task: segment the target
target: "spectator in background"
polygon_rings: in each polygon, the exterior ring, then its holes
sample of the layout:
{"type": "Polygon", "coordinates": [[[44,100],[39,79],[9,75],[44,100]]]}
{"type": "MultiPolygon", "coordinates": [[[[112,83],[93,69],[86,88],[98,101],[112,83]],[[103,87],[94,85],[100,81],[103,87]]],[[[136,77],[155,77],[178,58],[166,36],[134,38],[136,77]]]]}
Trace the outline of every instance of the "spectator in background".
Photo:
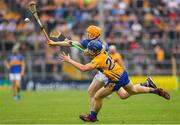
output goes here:
{"type": "MultiPolygon", "coordinates": [[[[178,44],[178,40],[180,37],[180,22],[179,20],[180,16],[179,12],[180,4],[180,0],[111,0],[102,0],[105,19],[105,40],[110,44],[114,44],[118,46],[122,51],[133,50],[140,46],[145,49],[144,55],[151,60],[151,56],[148,56],[147,52],[151,52],[154,46],[158,45],[162,43],[165,50],[172,50],[173,44],[178,44]]],[[[40,11],[38,14],[42,22],[49,33],[53,30],[57,29],[64,33],[67,36],[72,36],[76,34],[80,37],[77,39],[83,39],[84,28],[91,24],[96,25],[99,23],[100,17],[98,5],[99,1],[97,0],[37,0],[37,6],[41,6],[40,11]]],[[[40,32],[40,28],[36,26],[33,19],[27,9],[27,4],[30,0],[0,0],[0,47],[4,53],[11,50],[16,41],[21,42],[21,50],[27,52],[35,50],[35,54],[46,51],[46,48],[44,44],[45,38],[40,32]],[[30,18],[32,23],[25,23],[23,19],[27,17],[30,18]]],[[[130,53],[128,57],[128,61],[133,59],[129,56],[134,56],[130,53]]],[[[44,58],[42,55],[37,57],[32,57],[38,59],[44,58]]],[[[71,54],[72,52],[75,56],[74,49],[71,49],[71,54]]],[[[146,65],[148,64],[142,62],[146,65]]],[[[135,64],[132,65],[136,66],[135,64]]]]}
{"type": "Polygon", "coordinates": [[[24,57],[20,54],[18,52],[18,48],[20,47],[14,46],[12,52],[12,54],[8,56],[7,61],[5,63],[6,67],[9,71],[9,78],[12,83],[13,89],[13,99],[15,100],[19,100],[20,98],[21,81],[21,80],[25,73],[25,64],[24,57]]]}
{"type": "Polygon", "coordinates": [[[164,64],[165,57],[165,53],[163,49],[158,45],[157,46],[156,45],[154,49],[156,61],[156,68],[158,69],[162,69],[164,64]]]}
{"type": "Polygon", "coordinates": [[[114,59],[116,63],[124,67],[125,69],[125,66],[124,66],[121,54],[117,51],[117,49],[115,45],[111,45],[110,47],[109,45],[109,52],[112,58],[113,59],[114,59]]]}

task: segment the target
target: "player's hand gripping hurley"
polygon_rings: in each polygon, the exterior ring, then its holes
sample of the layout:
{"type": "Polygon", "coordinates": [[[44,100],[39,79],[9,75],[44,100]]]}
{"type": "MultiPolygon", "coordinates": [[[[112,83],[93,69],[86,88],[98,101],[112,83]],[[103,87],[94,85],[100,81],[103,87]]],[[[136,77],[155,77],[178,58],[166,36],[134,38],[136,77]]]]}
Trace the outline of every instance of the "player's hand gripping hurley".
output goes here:
{"type": "MultiPolygon", "coordinates": [[[[82,52],[84,52],[84,49],[77,45],[76,43],[72,42],[71,43],[71,39],[70,41],[62,32],[59,32],[57,36],[55,36],[56,40],[54,41],[63,41],[67,42],[72,46],[76,48],[82,52]]],[[[54,38],[53,34],[50,34],[50,37],[53,38],[54,38]]],[[[48,44],[52,45],[50,40],[48,44]]],[[[53,43],[54,43],[54,42],[53,41],[53,43]]]]}
{"type": "MultiPolygon", "coordinates": [[[[41,22],[39,17],[38,16],[36,8],[36,3],[33,1],[29,3],[29,10],[32,14],[36,20],[44,34],[48,42],[50,41],[50,39],[42,23],[41,22]]],[[[78,49],[82,52],[85,50],[83,49],[74,43],[69,40],[69,44],[74,47],[78,49]]],[[[59,37],[62,41],[64,40],[68,40],[67,39],[62,33],[59,37]]]]}

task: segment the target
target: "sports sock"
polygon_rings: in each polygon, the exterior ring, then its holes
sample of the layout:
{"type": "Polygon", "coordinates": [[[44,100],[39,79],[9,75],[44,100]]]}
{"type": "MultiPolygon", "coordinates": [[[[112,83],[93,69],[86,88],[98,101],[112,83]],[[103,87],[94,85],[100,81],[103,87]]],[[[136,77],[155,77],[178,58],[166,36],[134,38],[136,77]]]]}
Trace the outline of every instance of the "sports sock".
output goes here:
{"type": "Polygon", "coordinates": [[[149,92],[153,94],[158,94],[156,89],[151,91],[149,92]]]}
{"type": "Polygon", "coordinates": [[[19,87],[17,87],[17,94],[20,95],[21,88],[19,87]]]}
{"type": "Polygon", "coordinates": [[[93,111],[91,111],[90,115],[92,118],[96,118],[97,117],[97,113],[96,113],[93,111]]]}
{"type": "Polygon", "coordinates": [[[142,86],[148,87],[147,86],[147,82],[144,82],[139,84],[142,86]]]}
{"type": "Polygon", "coordinates": [[[19,94],[20,90],[20,87],[17,87],[17,91],[19,94]]]}

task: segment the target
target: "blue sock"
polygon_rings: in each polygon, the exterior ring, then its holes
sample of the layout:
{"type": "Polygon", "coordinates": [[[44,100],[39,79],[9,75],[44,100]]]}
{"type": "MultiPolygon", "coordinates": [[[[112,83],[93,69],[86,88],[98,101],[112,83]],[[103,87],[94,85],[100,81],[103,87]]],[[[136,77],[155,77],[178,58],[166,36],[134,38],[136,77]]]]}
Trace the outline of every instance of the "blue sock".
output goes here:
{"type": "Polygon", "coordinates": [[[157,91],[156,90],[152,90],[151,92],[150,90],[150,93],[155,94],[157,94],[157,91]]]}
{"type": "Polygon", "coordinates": [[[96,114],[93,110],[92,112],[91,110],[90,115],[92,118],[96,118],[97,116],[97,112],[96,114]]]}
{"type": "Polygon", "coordinates": [[[147,87],[147,83],[145,82],[139,84],[142,86],[143,86],[147,87]]]}

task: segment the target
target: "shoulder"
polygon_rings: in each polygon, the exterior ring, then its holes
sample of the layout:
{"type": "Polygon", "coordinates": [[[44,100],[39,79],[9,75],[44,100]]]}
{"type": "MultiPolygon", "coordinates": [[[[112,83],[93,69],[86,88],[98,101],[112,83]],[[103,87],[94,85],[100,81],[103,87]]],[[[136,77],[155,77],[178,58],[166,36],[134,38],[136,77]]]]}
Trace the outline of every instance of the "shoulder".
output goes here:
{"type": "Polygon", "coordinates": [[[88,42],[89,44],[88,40],[83,40],[79,43],[85,48],[87,48],[88,42]]]}
{"type": "Polygon", "coordinates": [[[103,59],[104,53],[104,51],[102,52],[96,56],[91,60],[98,62],[99,62],[103,59]]]}
{"type": "Polygon", "coordinates": [[[95,57],[97,60],[102,61],[105,57],[106,59],[106,57],[108,53],[108,52],[104,50],[106,49],[103,49],[100,54],[95,57]]]}
{"type": "Polygon", "coordinates": [[[117,52],[114,54],[117,56],[121,56],[121,54],[117,52]]]}
{"type": "Polygon", "coordinates": [[[20,54],[19,54],[16,56],[20,59],[24,59],[24,56],[20,54]]]}

